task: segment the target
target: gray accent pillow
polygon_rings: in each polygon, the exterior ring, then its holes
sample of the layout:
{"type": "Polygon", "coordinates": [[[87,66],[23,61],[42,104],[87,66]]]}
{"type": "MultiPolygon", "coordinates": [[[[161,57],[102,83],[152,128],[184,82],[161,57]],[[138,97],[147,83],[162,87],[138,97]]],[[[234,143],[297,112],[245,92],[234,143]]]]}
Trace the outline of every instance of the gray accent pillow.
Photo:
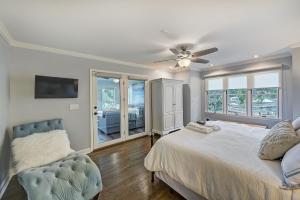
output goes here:
{"type": "Polygon", "coordinates": [[[282,121],[277,124],[271,128],[269,132],[264,138],[261,142],[260,147],[258,152],[258,156],[262,159],[267,160],[273,160],[281,158],[287,151],[298,143],[300,142],[300,138],[296,133],[291,123],[286,121],[282,121]]]}
{"type": "Polygon", "coordinates": [[[281,165],[284,179],[283,184],[283,188],[288,189],[299,189],[300,187],[300,144],[298,144],[295,146],[287,151],[282,160],[281,165]]]}

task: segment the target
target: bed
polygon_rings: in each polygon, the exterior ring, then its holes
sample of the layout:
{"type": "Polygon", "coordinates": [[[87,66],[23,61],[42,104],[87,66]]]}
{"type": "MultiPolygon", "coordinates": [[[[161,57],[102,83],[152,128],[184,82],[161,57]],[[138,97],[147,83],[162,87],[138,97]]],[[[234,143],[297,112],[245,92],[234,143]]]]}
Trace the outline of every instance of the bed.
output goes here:
{"type": "Polygon", "coordinates": [[[208,123],[220,126],[222,130],[208,134],[204,134],[184,128],[181,130],[163,137],[156,142],[146,157],[144,164],[149,171],[155,172],[156,177],[167,183],[171,187],[187,199],[192,200],[204,200],[202,199],[217,200],[254,200],[258,199],[263,200],[295,200],[300,199],[300,190],[286,190],[281,188],[283,178],[281,170],[280,161],[268,161],[259,159],[257,152],[260,142],[267,133],[267,129],[240,124],[216,121],[208,123]]]}

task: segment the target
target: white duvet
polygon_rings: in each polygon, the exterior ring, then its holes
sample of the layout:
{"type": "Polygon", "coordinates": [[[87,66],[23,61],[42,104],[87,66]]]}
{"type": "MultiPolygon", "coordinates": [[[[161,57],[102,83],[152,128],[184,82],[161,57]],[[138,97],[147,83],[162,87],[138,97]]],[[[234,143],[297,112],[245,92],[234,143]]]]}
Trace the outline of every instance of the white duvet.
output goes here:
{"type": "Polygon", "coordinates": [[[209,123],[222,127],[220,131],[209,133],[211,134],[202,134],[185,128],[180,131],[173,133],[163,137],[157,141],[145,159],[145,167],[150,171],[161,171],[168,174],[172,178],[191,190],[210,200],[293,200],[300,199],[298,191],[286,190],[280,189],[283,180],[281,172],[280,161],[267,161],[259,159],[257,152],[260,142],[267,133],[267,129],[238,124],[217,121],[209,123]]]}

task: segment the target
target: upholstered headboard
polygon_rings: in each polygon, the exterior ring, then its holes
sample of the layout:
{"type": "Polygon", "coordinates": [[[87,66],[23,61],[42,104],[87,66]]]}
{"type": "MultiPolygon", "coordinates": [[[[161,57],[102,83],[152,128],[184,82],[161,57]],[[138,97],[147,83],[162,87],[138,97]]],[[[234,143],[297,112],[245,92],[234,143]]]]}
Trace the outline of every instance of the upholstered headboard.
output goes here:
{"type": "Polygon", "coordinates": [[[35,133],[47,132],[53,130],[63,130],[64,128],[62,119],[51,119],[53,120],[48,120],[37,122],[29,123],[20,125],[13,127],[13,138],[24,137],[29,135],[35,133]]]}

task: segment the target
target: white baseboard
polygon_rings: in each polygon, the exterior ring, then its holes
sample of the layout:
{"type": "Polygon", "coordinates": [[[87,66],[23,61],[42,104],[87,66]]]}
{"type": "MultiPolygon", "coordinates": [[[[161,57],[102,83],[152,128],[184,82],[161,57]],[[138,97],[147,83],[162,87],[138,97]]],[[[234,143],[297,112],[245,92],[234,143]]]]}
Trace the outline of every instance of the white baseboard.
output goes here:
{"type": "Polygon", "coordinates": [[[83,154],[88,154],[92,152],[90,148],[85,148],[87,149],[83,149],[76,152],[83,154]]]}
{"type": "Polygon", "coordinates": [[[1,182],[0,189],[0,199],[1,199],[4,193],[7,188],[8,185],[10,181],[10,177],[11,176],[7,175],[2,183],[1,182]]]}

